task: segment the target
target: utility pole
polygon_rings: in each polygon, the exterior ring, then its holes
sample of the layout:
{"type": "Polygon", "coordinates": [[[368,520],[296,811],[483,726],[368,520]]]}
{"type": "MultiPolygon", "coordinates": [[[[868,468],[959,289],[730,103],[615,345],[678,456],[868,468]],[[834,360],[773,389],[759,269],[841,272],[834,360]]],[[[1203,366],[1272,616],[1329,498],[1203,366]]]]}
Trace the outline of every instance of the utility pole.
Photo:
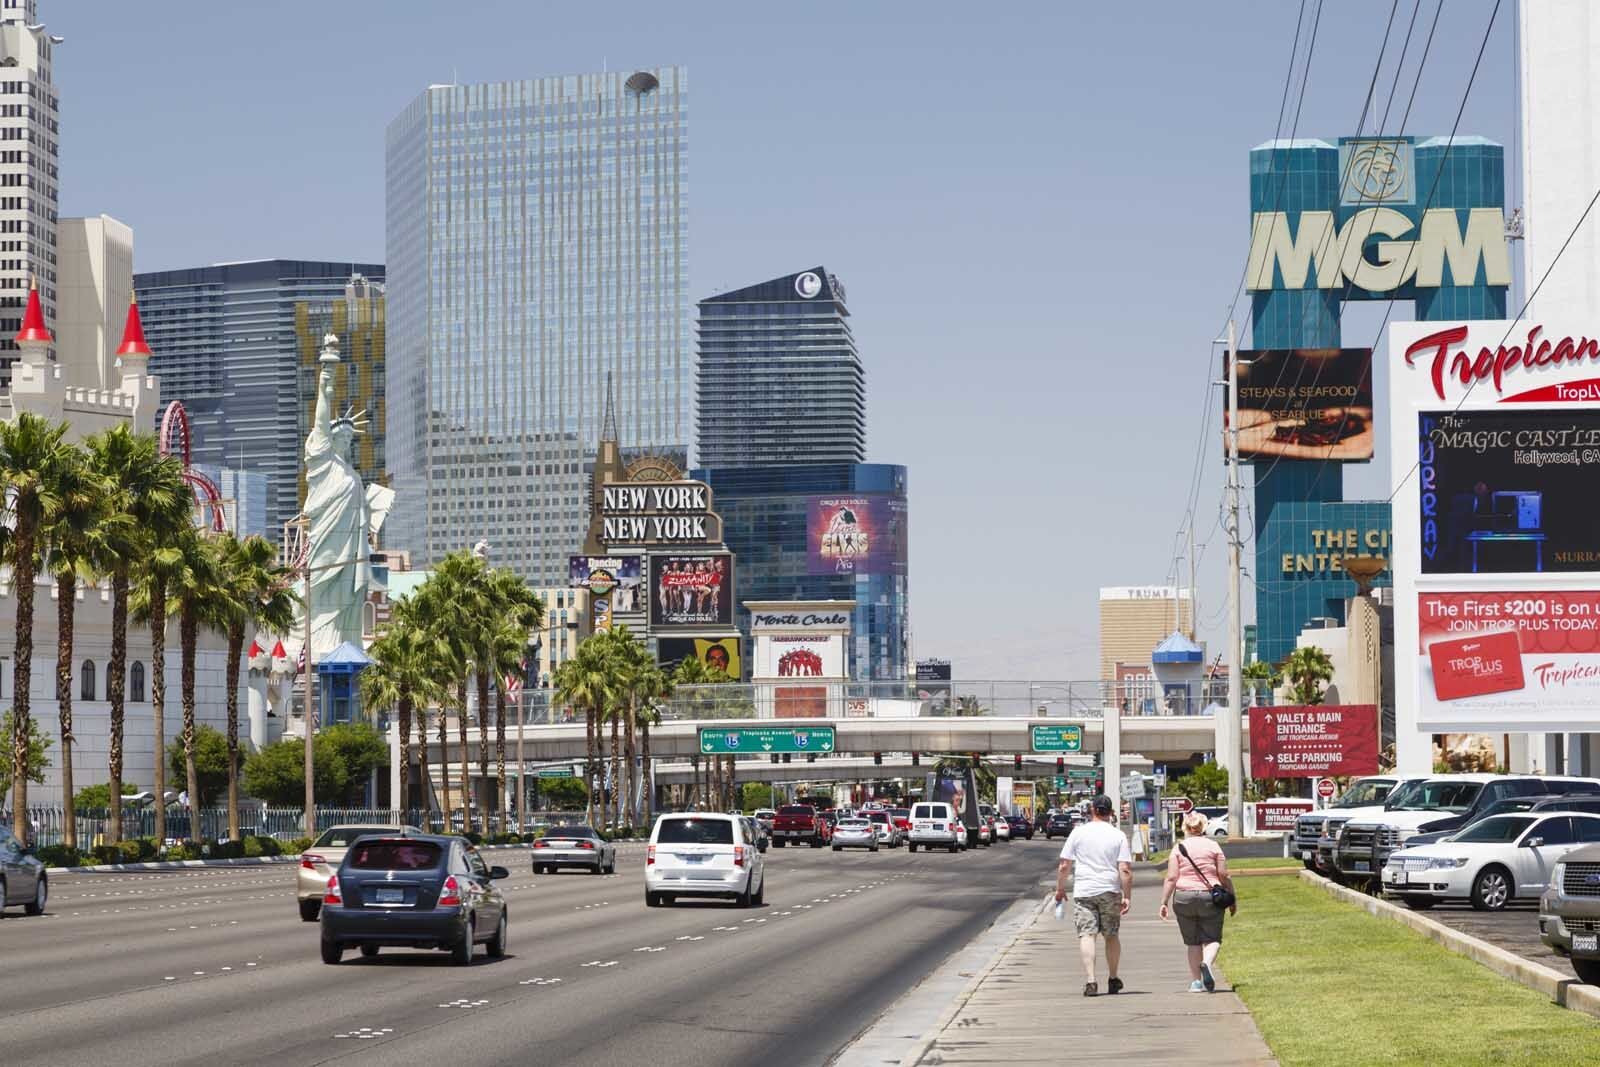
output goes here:
{"type": "MultiPolygon", "coordinates": [[[[304,675],[303,684],[304,774],[304,832],[306,837],[316,839],[314,772],[314,737],[312,697],[312,670],[313,666],[311,650],[312,624],[312,570],[308,552],[304,574],[304,622],[302,654],[304,675]]],[[[309,544],[309,520],[303,520],[303,535],[309,544]]]]}
{"type": "Polygon", "coordinates": [[[1228,408],[1228,541],[1229,557],[1228,706],[1226,731],[1218,731],[1219,744],[1225,744],[1223,752],[1219,753],[1228,776],[1228,823],[1230,835],[1243,836],[1242,684],[1241,573],[1242,532],[1240,522],[1240,484],[1238,438],[1238,361],[1236,327],[1231,317],[1227,325],[1225,382],[1228,408]]]}

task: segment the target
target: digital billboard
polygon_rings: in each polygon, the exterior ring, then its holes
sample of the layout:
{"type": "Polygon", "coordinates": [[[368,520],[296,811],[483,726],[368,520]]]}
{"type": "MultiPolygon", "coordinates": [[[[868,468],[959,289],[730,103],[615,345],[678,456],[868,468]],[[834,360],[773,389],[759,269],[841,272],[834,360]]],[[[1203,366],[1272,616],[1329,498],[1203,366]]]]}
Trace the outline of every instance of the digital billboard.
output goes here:
{"type": "Polygon", "coordinates": [[[889,575],[906,573],[908,544],[907,503],[903,497],[886,494],[867,494],[854,496],[821,496],[810,498],[808,519],[808,573],[814,575],[856,574],[889,575]]]}
{"type": "Polygon", "coordinates": [[[774,634],[760,636],[757,641],[757,660],[754,677],[765,679],[781,679],[814,677],[841,678],[845,676],[845,636],[841,634],[774,634]]]}
{"type": "Polygon", "coordinates": [[[726,552],[680,555],[655,555],[650,557],[650,626],[710,626],[731,627],[733,623],[733,557],[726,552]]]}
{"type": "MultiPolygon", "coordinates": [[[[1371,460],[1375,438],[1370,349],[1302,348],[1238,351],[1239,454],[1242,461],[1293,459],[1342,462],[1371,460]]],[[[1229,424],[1224,411],[1224,447],[1229,424]]]]}
{"type": "Polygon", "coordinates": [[[569,584],[574,587],[586,589],[595,597],[610,597],[612,611],[622,613],[640,610],[638,599],[641,583],[641,557],[635,555],[606,557],[576,556],[569,557],[569,584]]]}
{"type": "Polygon", "coordinates": [[[1471,410],[1424,412],[1418,416],[1418,464],[1429,491],[1421,497],[1418,517],[1422,573],[1503,574],[1600,570],[1600,509],[1593,504],[1596,480],[1600,475],[1600,409],[1556,410],[1537,408],[1517,410],[1471,410]]]}
{"type": "Polygon", "coordinates": [[[665,637],[658,639],[658,662],[664,667],[672,667],[689,658],[697,659],[708,668],[719,670],[735,681],[741,679],[742,661],[740,654],[740,637],[734,636],[713,638],[665,637]]]}

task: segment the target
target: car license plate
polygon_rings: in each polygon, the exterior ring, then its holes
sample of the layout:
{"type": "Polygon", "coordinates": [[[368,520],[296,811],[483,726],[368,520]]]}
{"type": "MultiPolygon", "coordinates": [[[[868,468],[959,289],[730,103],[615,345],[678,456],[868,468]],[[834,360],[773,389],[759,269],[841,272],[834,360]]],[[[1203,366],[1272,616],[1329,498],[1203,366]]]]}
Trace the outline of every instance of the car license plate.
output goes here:
{"type": "Polygon", "coordinates": [[[404,903],[405,896],[403,888],[393,887],[378,887],[375,891],[375,903],[382,904],[397,904],[404,903]]]}
{"type": "Polygon", "coordinates": [[[1370,872],[1370,866],[1368,862],[1364,861],[1353,861],[1352,866],[1352,870],[1356,872],[1366,873],[1370,872]]]}
{"type": "Polygon", "coordinates": [[[1307,861],[1314,860],[1315,856],[1313,852],[1306,850],[1302,850],[1300,853],[1301,858],[1307,861]]]}
{"type": "Polygon", "coordinates": [[[683,855],[679,857],[687,864],[699,864],[705,862],[707,857],[700,855],[683,855]]]}
{"type": "Polygon", "coordinates": [[[1600,933],[1592,933],[1590,934],[1574,934],[1572,938],[1572,952],[1600,953],[1600,933]]]}

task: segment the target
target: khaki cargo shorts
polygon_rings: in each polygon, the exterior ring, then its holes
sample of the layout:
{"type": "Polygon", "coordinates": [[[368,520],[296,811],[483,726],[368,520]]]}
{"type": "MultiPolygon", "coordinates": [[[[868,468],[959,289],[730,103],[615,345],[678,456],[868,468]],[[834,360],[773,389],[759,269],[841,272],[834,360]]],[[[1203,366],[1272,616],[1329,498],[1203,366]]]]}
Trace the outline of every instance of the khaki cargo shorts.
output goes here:
{"type": "Polygon", "coordinates": [[[1097,934],[1109,937],[1119,936],[1122,898],[1120,892],[1115,891],[1073,899],[1073,917],[1078,937],[1089,937],[1097,934]]]}

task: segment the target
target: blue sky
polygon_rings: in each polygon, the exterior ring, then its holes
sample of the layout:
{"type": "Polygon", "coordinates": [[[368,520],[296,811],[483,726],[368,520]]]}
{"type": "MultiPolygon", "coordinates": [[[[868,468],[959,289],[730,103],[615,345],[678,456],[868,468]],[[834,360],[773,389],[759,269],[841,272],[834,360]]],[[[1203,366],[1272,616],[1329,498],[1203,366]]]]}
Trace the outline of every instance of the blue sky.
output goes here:
{"type": "MultiPolygon", "coordinates": [[[[689,67],[691,299],[823,262],[845,282],[868,378],[870,459],[911,466],[912,597],[916,654],[952,658],[959,678],[1086,678],[1095,675],[1097,587],[1166,581],[1196,455],[1214,337],[1237,287],[1248,236],[1247,151],[1274,133],[1299,4],[1282,2],[1103,4],[605,4],[527,2],[240,3],[41,0],[41,18],[68,41],[58,50],[64,215],[109,213],[134,226],[140,271],[273,256],[383,260],[383,128],[429,82],[469,82],[679,63],[689,67]]],[[[1354,133],[1392,4],[1383,0],[1325,0],[1299,118],[1299,134],[1329,138],[1354,133]]],[[[1405,133],[1448,133],[1494,2],[1458,0],[1445,7],[1405,133]]],[[[1511,144],[1515,119],[1514,4],[1501,8],[1460,129],[1511,144]]],[[[1222,475],[1215,432],[1206,435],[1198,533],[1202,634],[1220,648],[1225,543],[1214,527],[1222,475]]],[[[1384,453],[1346,478],[1347,496],[1387,495],[1384,453]]],[[[1383,310],[1368,305],[1346,315],[1345,344],[1371,345],[1383,310]]],[[[1425,0],[1389,129],[1394,133],[1435,2],[1425,0]]],[[[1400,0],[1379,107],[1414,0],[1400,0]]]]}

